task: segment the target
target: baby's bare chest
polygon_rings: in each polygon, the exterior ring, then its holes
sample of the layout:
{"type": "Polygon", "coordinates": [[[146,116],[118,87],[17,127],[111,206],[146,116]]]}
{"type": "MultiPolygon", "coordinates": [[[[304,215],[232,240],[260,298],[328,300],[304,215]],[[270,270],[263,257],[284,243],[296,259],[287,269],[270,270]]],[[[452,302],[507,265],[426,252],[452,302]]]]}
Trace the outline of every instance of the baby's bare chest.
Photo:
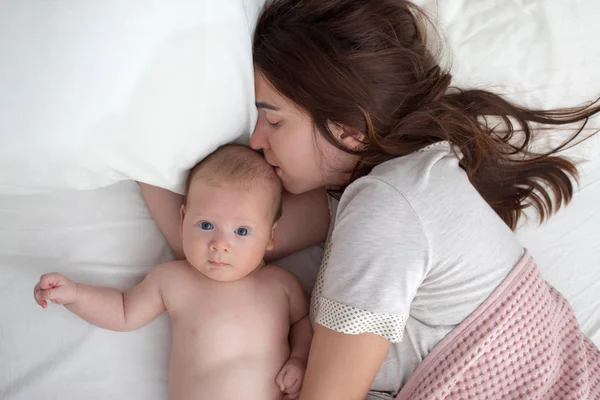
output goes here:
{"type": "Polygon", "coordinates": [[[177,290],[171,291],[165,301],[171,319],[174,339],[190,348],[202,347],[204,351],[216,351],[221,354],[228,353],[272,351],[273,347],[287,342],[290,324],[289,303],[287,296],[281,287],[258,280],[249,280],[245,282],[236,282],[224,284],[210,281],[192,282],[183,283],[177,290]]]}

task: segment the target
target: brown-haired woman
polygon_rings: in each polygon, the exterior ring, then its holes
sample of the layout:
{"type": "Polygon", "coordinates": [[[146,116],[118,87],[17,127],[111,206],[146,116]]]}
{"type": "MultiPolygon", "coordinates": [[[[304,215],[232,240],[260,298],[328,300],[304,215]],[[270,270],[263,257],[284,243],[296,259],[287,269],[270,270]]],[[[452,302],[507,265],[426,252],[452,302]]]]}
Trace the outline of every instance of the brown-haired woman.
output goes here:
{"type": "MultiPolygon", "coordinates": [[[[267,161],[274,166],[289,194],[277,236],[278,243],[271,259],[324,240],[329,225],[326,253],[312,297],[311,314],[315,329],[301,400],[387,399],[395,397],[428,354],[484,302],[524,259],[526,252],[513,233],[524,207],[536,207],[542,220],[571,199],[577,171],[573,163],[555,153],[574,139],[544,154],[530,153],[530,143],[536,134],[532,124],[549,126],[581,122],[600,111],[597,105],[566,110],[546,111],[525,109],[487,91],[451,89],[451,75],[440,66],[424,37],[429,22],[419,8],[403,0],[281,0],[268,2],[259,19],[253,43],[258,121],[250,146],[263,150],[267,161]],[[484,116],[499,116],[502,126],[488,122],[484,116]],[[324,187],[330,192],[328,206],[324,187]]],[[[153,195],[147,196],[151,208],[153,195]]]]}

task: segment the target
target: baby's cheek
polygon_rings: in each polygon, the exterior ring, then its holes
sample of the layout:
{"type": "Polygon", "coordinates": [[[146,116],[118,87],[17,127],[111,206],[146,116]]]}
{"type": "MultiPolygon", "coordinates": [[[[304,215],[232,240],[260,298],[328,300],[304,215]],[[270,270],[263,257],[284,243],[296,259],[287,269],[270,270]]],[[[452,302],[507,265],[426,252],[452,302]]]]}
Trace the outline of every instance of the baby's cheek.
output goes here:
{"type": "Polygon", "coordinates": [[[251,264],[253,268],[257,265],[261,263],[264,258],[266,250],[267,245],[266,241],[261,240],[256,243],[253,243],[246,251],[247,257],[251,264]]]}
{"type": "Polygon", "coordinates": [[[201,241],[196,240],[192,237],[187,237],[184,233],[183,242],[184,251],[187,261],[194,265],[202,264],[205,260],[205,250],[202,245],[201,241]]]}

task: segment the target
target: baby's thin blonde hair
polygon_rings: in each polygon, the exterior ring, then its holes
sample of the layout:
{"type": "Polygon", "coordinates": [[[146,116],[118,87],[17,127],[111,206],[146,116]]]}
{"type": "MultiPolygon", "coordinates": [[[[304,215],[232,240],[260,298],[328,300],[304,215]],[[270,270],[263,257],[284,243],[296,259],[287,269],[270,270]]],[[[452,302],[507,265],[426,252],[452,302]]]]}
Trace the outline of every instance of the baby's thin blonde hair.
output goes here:
{"type": "Polygon", "coordinates": [[[210,185],[219,186],[226,185],[234,185],[240,189],[249,190],[259,189],[272,191],[274,208],[274,222],[281,218],[282,206],[282,184],[273,167],[269,165],[259,153],[246,146],[235,144],[227,144],[218,148],[194,166],[189,172],[186,184],[185,199],[186,204],[190,188],[193,181],[198,179],[210,185]]]}

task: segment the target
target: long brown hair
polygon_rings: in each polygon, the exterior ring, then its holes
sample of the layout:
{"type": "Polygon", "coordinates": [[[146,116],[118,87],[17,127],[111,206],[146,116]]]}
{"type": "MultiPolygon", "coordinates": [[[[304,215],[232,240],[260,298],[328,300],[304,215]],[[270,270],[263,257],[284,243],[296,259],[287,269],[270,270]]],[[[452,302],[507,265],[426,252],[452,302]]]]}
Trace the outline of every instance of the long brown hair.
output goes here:
{"type": "Polygon", "coordinates": [[[542,221],[571,199],[573,192],[573,181],[579,177],[574,163],[556,153],[572,143],[584,127],[589,117],[600,111],[597,101],[585,106],[550,111],[528,109],[509,102],[500,96],[484,90],[462,90],[450,87],[452,77],[448,71],[442,68],[427,36],[436,30],[424,11],[406,0],[274,0],[267,3],[258,21],[253,44],[254,64],[276,89],[310,115],[316,127],[331,143],[344,150],[330,131],[328,123],[358,130],[366,135],[360,150],[352,152],[360,156],[350,181],[369,173],[374,166],[396,157],[406,155],[432,143],[447,140],[456,146],[462,154],[460,164],[477,190],[503,220],[514,230],[524,208],[531,206],[536,208],[542,221]],[[533,135],[546,127],[580,122],[579,129],[559,146],[543,154],[535,154],[531,149],[533,135]]]}

